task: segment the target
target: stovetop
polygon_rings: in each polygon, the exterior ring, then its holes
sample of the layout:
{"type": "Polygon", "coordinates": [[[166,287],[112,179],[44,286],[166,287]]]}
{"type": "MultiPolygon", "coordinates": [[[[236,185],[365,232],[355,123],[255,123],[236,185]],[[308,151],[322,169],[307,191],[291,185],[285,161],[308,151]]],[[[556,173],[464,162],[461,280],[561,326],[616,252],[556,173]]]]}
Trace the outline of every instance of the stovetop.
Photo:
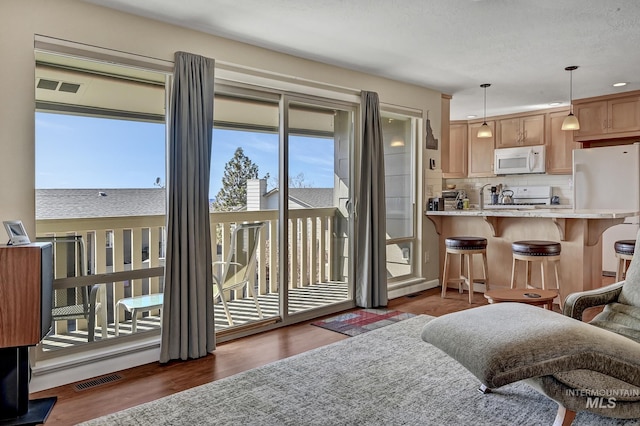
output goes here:
{"type": "MultiPolygon", "coordinates": [[[[514,206],[512,205],[521,206],[529,206],[527,205],[535,206],[548,205],[548,203],[544,202],[512,202],[514,203],[504,204],[496,204],[499,205],[509,205],[514,206]]],[[[495,204],[489,204],[492,205],[497,205],[495,204]]]]}
{"type": "Polygon", "coordinates": [[[550,205],[552,190],[551,186],[516,186],[503,189],[503,192],[508,191],[513,191],[513,203],[507,204],[485,204],[485,208],[532,209],[550,205]]]}

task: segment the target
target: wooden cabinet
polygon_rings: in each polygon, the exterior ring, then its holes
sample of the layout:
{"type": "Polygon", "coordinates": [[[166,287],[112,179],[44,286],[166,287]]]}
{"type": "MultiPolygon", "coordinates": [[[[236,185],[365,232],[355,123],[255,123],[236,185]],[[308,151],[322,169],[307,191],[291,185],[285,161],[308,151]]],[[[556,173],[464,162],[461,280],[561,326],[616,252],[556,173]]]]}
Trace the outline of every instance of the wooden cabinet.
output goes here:
{"type": "Polygon", "coordinates": [[[468,176],[471,177],[487,177],[494,176],[493,169],[495,141],[495,121],[487,121],[488,126],[492,129],[493,137],[489,138],[478,138],[477,135],[478,130],[483,122],[474,123],[468,125],[468,176]]]}
{"type": "Polygon", "coordinates": [[[607,116],[607,106],[606,101],[598,101],[581,104],[574,104],[574,113],[578,119],[580,124],[580,130],[574,132],[576,138],[605,134],[606,130],[607,116]]]}
{"type": "Polygon", "coordinates": [[[497,121],[496,148],[512,147],[516,146],[543,145],[545,142],[545,114],[536,114],[534,115],[526,115],[501,119],[497,121]]]}
{"type": "Polygon", "coordinates": [[[617,99],[613,99],[607,102],[608,121],[607,128],[609,133],[628,132],[633,132],[640,131],[640,96],[633,96],[629,97],[624,97],[617,99]]]}
{"type": "Polygon", "coordinates": [[[595,100],[583,100],[574,102],[574,112],[580,123],[580,130],[575,131],[575,141],[586,141],[611,138],[624,138],[640,136],[640,95],[624,96],[617,95],[599,98],[595,100]]]}
{"type": "Polygon", "coordinates": [[[468,131],[468,127],[466,123],[452,123],[449,127],[449,142],[447,147],[443,147],[442,165],[443,173],[443,178],[463,178],[467,176],[467,169],[468,131]]]}
{"type": "Polygon", "coordinates": [[[561,130],[562,123],[567,115],[569,110],[562,111],[550,112],[547,114],[546,133],[546,174],[572,174],[572,153],[574,149],[580,148],[580,144],[573,141],[573,131],[569,131],[561,130]]]}

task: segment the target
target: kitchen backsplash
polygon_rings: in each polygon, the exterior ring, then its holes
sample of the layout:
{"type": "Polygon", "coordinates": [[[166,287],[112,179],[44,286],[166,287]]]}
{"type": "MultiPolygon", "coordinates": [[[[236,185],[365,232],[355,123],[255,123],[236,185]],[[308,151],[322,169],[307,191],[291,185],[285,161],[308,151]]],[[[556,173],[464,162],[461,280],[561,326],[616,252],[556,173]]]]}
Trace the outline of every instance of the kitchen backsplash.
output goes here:
{"type": "MultiPolygon", "coordinates": [[[[461,189],[465,191],[471,203],[475,204],[479,202],[479,190],[482,185],[489,183],[492,185],[503,184],[503,189],[508,189],[509,186],[552,186],[552,196],[559,196],[561,205],[571,205],[573,197],[572,175],[544,175],[530,174],[528,175],[514,175],[484,178],[445,179],[443,182],[443,189],[450,184],[456,185],[457,190],[461,189]]],[[[441,195],[436,193],[427,196],[436,196],[441,195]]]]}

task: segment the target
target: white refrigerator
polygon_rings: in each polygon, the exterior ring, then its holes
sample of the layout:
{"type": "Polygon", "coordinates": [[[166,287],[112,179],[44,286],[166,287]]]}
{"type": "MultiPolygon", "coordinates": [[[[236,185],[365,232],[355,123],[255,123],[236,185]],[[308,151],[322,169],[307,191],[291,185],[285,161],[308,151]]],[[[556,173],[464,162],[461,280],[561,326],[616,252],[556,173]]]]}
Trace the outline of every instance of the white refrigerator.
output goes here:
{"type": "MultiPolygon", "coordinates": [[[[640,211],[640,142],[635,144],[573,150],[573,204],[575,209],[618,210],[622,209],[640,211]]],[[[608,228],[603,234],[602,240],[603,260],[603,271],[608,275],[615,274],[617,263],[615,256],[614,245],[615,241],[625,239],[635,240],[640,226],[638,217],[626,218],[625,223],[608,228]]]]}

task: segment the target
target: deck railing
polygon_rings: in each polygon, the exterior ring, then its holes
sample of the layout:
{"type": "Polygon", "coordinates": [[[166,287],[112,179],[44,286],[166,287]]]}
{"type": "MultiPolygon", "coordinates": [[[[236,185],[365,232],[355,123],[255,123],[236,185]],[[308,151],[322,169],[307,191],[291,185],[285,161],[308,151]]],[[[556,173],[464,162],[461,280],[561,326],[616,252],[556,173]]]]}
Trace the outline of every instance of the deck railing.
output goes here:
{"type": "MultiPolygon", "coordinates": [[[[86,271],[88,275],[100,275],[100,279],[117,278],[110,282],[102,282],[98,297],[98,308],[96,338],[115,337],[112,330],[117,316],[121,322],[130,322],[130,315],[117,305],[120,299],[158,293],[163,291],[163,278],[157,268],[164,266],[166,234],[164,216],[123,217],[37,220],[37,237],[79,235],[84,239],[86,248],[86,271]],[[116,308],[122,310],[115,316],[116,308]]],[[[335,221],[340,212],[335,208],[289,210],[289,257],[288,262],[289,274],[288,289],[298,288],[335,279],[336,272],[333,267],[335,256],[335,221]]],[[[259,240],[256,274],[257,279],[256,288],[260,296],[278,292],[278,212],[274,210],[265,211],[217,212],[210,214],[213,260],[225,259],[229,248],[231,231],[235,223],[265,222],[266,226],[259,240]]],[[[72,289],[86,285],[99,277],[78,277],[78,265],[69,264],[67,252],[56,257],[54,288],[72,289]]],[[[77,334],[86,335],[87,320],[55,321],[53,335],[77,334]]],[[[246,297],[241,294],[227,296],[232,299],[246,297]]],[[[158,316],[160,311],[156,310],[144,315],[158,316]]]]}

